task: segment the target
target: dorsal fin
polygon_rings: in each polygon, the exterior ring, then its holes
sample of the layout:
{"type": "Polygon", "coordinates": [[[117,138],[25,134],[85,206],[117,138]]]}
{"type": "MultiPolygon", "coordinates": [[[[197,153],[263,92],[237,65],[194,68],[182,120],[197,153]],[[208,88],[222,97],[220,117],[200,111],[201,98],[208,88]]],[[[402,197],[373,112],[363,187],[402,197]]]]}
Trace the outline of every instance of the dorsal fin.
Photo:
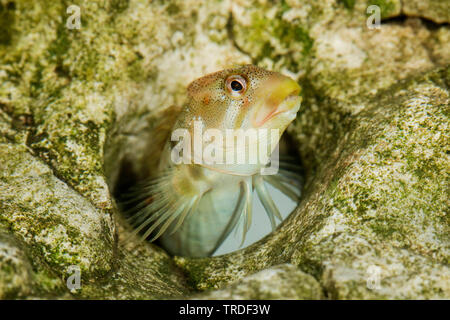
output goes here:
{"type": "Polygon", "coordinates": [[[146,152],[146,159],[149,171],[148,174],[151,177],[155,175],[159,170],[160,166],[160,159],[164,158],[163,154],[169,146],[167,143],[170,139],[172,129],[180,112],[183,108],[173,105],[161,110],[159,110],[155,113],[154,120],[151,124],[152,126],[151,130],[153,134],[151,136],[152,141],[147,145],[149,146],[146,152]]]}

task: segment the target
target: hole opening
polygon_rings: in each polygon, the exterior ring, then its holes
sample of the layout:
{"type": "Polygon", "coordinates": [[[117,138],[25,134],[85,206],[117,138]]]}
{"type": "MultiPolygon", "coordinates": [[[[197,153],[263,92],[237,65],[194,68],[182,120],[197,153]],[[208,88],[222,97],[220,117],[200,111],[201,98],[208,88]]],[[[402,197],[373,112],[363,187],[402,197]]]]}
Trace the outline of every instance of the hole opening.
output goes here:
{"type": "MultiPolygon", "coordinates": [[[[159,158],[156,160],[152,150],[162,149],[161,143],[166,140],[155,138],[155,121],[164,114],[156,113],[141,114],[129,112],[131,116],[122,118],[110,132],[105,147],[105,168],[107,179],[112,195],[117,202],[122,219],[119,223],[125,223],[124,227],[128,230],[132,230],[132,226],[125,220],[131,216],[127,213],[135,204],[130,205],[123,203],[124,196],[137,184],[149,178],[156,169],[159,158]]],[[[255,190],[253,190],[253,216],[252,223],[248,231],[244,242],[241,247],[243,221],[239,223],[212,255],[217,256],[231,253],[245,248],[257,242],[272,233],[271,223],[255,190]]],[[[267,189],[278,208],[282,217],[282,221],[277,220],[276,229],[280,226],[299,204],[302,198],[303,190],[303,181],[299,181],[298,193],[300,201],[296,203],[276,188],[265,182],[267,189]]],[[[300,169],[297,173],[304,179],[305,173],[302,168],[299,154],[292,138],[285,132],[280,141],[280,163],[286,155],[290,157],[290,162],[299,165],[300,169]]],[[[158,238],[154,244],[166,249],[158,238]]]]}

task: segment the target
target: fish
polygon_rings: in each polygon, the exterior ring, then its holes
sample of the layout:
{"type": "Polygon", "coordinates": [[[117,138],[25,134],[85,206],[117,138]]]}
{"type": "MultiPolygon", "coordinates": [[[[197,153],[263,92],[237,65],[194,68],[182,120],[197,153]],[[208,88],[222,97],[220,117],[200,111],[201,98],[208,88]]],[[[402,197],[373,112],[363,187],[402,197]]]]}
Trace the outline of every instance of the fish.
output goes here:
{"type": "Polygon", "coordinates": [[[295,201],[299,201],[298,188],[301,177],[296,170],[296,165],[273,157],[283,132],[296,117],[301,104],[301,86],[288,76],[253,65],[243,65],[208,74],[190,83],[187,88],[186,103],[180,108],[176,107],[177,113],[171,126],[165,125],[170,130],[161,153],[158,166],[152,177],[136,185],[128,195],[128,206],[132,203],[128,221],[133,229],[132,234],[152,242],[158,240],[161,246],[172,255],[191,257],[207,257],[213,254],[233,230],[242,229],[242,246],[252,222],[252,207],[254,190],[263,205],[273,230],[282,217],[267,188],[268,183],[295,201]],[[236,132],[249,133],[238,147],[236,132]],[[205,140],[213,151],[205,158],[205,140]],[[274,175],[267,173],[276,163],[274,175]],[[200,134],[200,139],[196,139],[199,131],[210,136],[200,134]],[[236,161],[241,155],[245,161],[236,161]]]}

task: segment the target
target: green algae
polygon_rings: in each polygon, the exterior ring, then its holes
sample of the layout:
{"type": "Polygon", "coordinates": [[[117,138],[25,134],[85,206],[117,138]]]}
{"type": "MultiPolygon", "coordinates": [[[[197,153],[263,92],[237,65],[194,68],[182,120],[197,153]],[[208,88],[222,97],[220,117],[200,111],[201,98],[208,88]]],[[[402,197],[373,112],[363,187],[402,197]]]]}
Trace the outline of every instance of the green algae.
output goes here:
{"type": "MultiPolygon", "coordinates": [[[[13,246],[23,248],[25,269],[8,264],[0,268],[7,277],[28,270],[21,278],[22,284],[0,293],[9,298],[46,297],[115,299],[120,298],[149,299],[183,297],[268,299],[288,297],[298,299],[343,298],[447,298],[448,248],[448,156],[443,147],[447,138],[449,69],[438,67],[449,63],[444,48],[448,26],[438,26],[433,31],[417,21],[385,25],[381,31],[364,30],[366,14],[357,12],[363,2],[342,0],[341,10],[330,3],[291,1],[260,2],[229,11],[228,1],[201,2],[177,1],[169,3],[114,0],[104,4],[91,2],[83,6],[80,31],[65,28],[67,2],[32,1],[16,3],[14,8],[2,1],[0,9],[0,82],[0,157],[2,190],[12,189],[29,202],[0,191],[0,219],[22,244],[13,246]],[[185,86],[190,80],[214,69],[212,56],[235,63],[250,62],[293,74],[303,86],[304,101],[298,117],[289,130],[307,172],[307,181],[302,204],[274,233],[246,249],[224,256],[204,259],[172,258],[154,245],[118,242],[129,234],[109,192],[115,187],[111,177],[127,152],[137,167],[144,161],[146,144],[139,145],[140,141],[152,141],[152,133],[140,134],[153,128],[148,112],[182,101],[185,86]],[[67,267],[74,264],[82,269],[82,290],[72,293],[66,288],[67,267]],[[367,269],[374,265],[382,267],[381,291],[367,289],[367,269]],[[442,53],[434,62],[430,54],[436,47],[442,53]],[[172,68],[180,63],[186,68],[172,68]],[[264,280],[273,273],[274,279],[264,280]]],[[[381,8],[383,18],[394,16],[400,11],[395,1],[372,1],[381,8]]],[[[440,21],[443,16],[425,10],[424,15],[440,21]]],[[[0,286],[8,281],[0,276],[0,286]]]]}
{"type": "Polygon", "coordinates": [[[340,0],[339,2],[343,3],[346,8],[349,9],[353,9],[355,5],[356,0],[340,0]]]}

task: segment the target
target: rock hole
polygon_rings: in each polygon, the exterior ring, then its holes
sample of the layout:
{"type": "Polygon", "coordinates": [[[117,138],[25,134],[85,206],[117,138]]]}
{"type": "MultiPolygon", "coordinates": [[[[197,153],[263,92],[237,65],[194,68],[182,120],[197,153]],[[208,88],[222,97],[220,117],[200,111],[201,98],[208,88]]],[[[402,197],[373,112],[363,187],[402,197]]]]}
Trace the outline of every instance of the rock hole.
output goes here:
{"type": "MultiPolygon", "coordinates": [[[[122,218],[129,218],[126,213],[131,208],[126,205],[121,204],[124,194],[128,193],[131,187],[149,178],[152,171],[156,168],[157,160],[150,150],[162,149],[162,146],[154,146],[162,142],[155,138],[155,123],[162,114],[158,113],[138,112],[136,111],[122,117],[110,131],[105,146],[105,170],[110,190],[118,205],[122,218]]],[[[230,234],[214,253],[213,256],[227,254],[245,248],[263,238],[272,232],[270,221],[254,189],[253,214],[252,224],[246,236],[245,242],[240,246],[242,238],[242,222],[230,234]]],[[[278,208],[284,221],[298,205],[297,203],[275,188],[266,183],[266,187],[278,208]]],[[[300,164],[300,158],[297,149],[286,131],[280,142],[280,156],[289,156],[293,162],[300,164]]],[[[119,223],[123,223],[127,230],[133,229],[124,219],[119,219],[119,223]]],[[[277,228],[284,222],[277,221],[277,228]]],[[[154,244],[161,246],[161,243],[157,240],[154,244]]],[[[297,190],[299,195],[301,200],[301,190],[297,190]]],[[[300,176],[303,176],[303,172],[299,171],[300,176]]]]}

